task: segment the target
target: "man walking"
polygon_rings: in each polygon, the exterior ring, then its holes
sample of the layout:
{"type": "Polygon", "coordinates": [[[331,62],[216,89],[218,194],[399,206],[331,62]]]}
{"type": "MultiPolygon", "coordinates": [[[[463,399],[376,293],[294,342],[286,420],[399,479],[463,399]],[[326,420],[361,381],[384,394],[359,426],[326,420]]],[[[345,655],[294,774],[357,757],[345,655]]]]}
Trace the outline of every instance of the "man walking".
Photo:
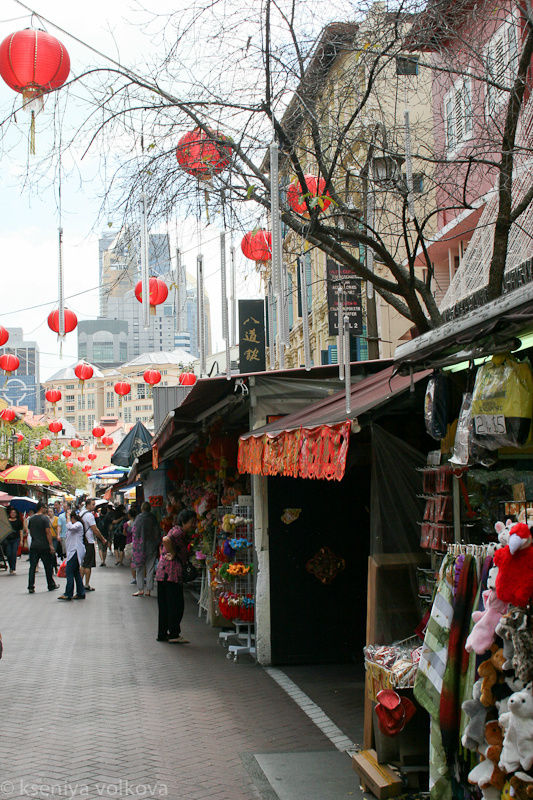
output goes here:
{"type": "Polygon", "coordinates": [[[29,520],[28,524],[29,532],[31,536],[30,557],[30,563],[28,583],[28,593],[34,593],[35,589],[35,570],[40,559],[43,563],[49,592],[59,588],[59,586],[54,582],[53,575],[53,556],[55,559],[55,551],[52,538],[52,532],[46,506],[40,501],[35,510],[36,512],[29,520]]]}
{"type": "Polygon", "coordinates": [[[93,499],[87,499],[86,503],[85,510],[79,517],[84,529],[86,554],[80,571],[84,581],[84,587],[86,592],[95,591],[90,585],[91,570],[96,566],[95,551],[95,537],[107,547],[107,541],[97,528],[94,513],[95,504],[93,499]]]}

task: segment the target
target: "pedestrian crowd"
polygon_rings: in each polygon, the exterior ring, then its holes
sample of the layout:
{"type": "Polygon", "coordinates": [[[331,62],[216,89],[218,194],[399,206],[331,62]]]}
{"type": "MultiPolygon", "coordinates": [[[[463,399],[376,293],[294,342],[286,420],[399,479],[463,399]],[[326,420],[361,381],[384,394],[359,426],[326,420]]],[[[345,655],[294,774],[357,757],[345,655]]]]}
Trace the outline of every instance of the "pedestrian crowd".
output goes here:
{"type": "Polygon", "coordinates": [[[182,508],[178,499],[169,498],[165,517],[160,523],[147,501],[139,507],[101,503],[96,507],[95,499],[89,498],[77,503],[58,502],[48,506],[39,501],[33,510],[22,516],[15,508],[8,507],[7,512],[10,529],[1,546],[7,560],[10,576],[16,575],[18,559],[27,548],[29,565],[28,592],[34,594],[39,562],[43,565],[49,592],[60,588],[55,577],[66,577],[66,585],[59,601],[84,600],[88,593],[95,591],[91,583],[92,572],[96,565],[96,549],[100,560],[99,567],[106,568],[109,555],[114,557],[115,568],[130,565],[132,577],[130,583],[136,587],[132,597],[151,597],[157,584],[158,618],[157,640],[172,643],[188,643],[180,633],[184,607],[183,583],[184,567],[189,558],[188,547],[196,525],[196,512],[182,508]]]}

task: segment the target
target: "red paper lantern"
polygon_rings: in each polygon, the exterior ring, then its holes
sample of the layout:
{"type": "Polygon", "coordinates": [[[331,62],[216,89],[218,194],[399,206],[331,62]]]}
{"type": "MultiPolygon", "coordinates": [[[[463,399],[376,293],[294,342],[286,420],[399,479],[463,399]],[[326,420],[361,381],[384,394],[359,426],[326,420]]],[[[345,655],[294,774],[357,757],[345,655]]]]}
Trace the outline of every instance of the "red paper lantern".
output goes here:
{"type": "Polygon", "coordinates": [[[231,147],[223,135],[215,131],[205,131],[198,127],[180,138],[176,151],[176,158],[181,168],[187,173],[199,179],[208,180],[213,176],[222,172],[229,164],[231,157],[231,147]]]}
{"type": "Polygon", "coordinates": [[[87,458],[92,461],[96,459],[97,458],[97,454],[95,453],[90,452],[89,454],[88,452],[87,458]]]}
{"type": "MultiPolygon", "coordinates": [[[[150,314],[156,314],[156,306],[164,302],[168,296],[168,288],[163,280],[153,277],[149,278],[149,294],[150,314]]],[[[140,281],[136,284],[135,291],[135,298],[142,304],[142,281],[140,281]]]]}
{"type": "Polygon", "coordinates": [[[92,435],[96,438],[101,438],[105,433],[105,428],[100,426],[99,426],[92,428],[92,435]]]}
{"type": "Polygon", "coordinates": [[[0,413],[0,419],[5,422],[9,423],[13,422],[16,416],[16,412],[11,408],[4,408],[0,413]]]}
{"type": "Polygon", "coordinates": [[[0,357],[0,368],[4,370],[7,375],[17,370],[20,364],[18,357],[12,354],[2,354],[0,357]]]}
{"type": "Polygon", "coordinates": [[[61,391],[57,390],[48,390],[45,394],[45,398],[49,403],[54,404],[60,401],[62,397],[61,391]]]}
{"type": "Polygon", "coordinates": [[[67,459],[72,455],[71,451],[67,449],[65,449],[62,451],[62,455],[67,459]]]}
{"type": "Polygon", "coordinates": [[[57,435],[62,429],[62,422],[58,420],[54,420],[49,423],[48,427],[51,432],[57,435]]]}
{"type": "Polygon", "coordinates": [[[82,468],[83,470],[83,471],[87,473],[91,471],[91,467],[90,465],[86,465],[82,468]]]}
{"type": "Polygon", "coordinates": [[[47,453],[46,458],[48,461],[52,461],[52,455],[48,454],[47,453]]]}
{"type": "MultiPolygon", "coordinates": [[[[73,331],[77,326],[78,321],[76,314],[72,311],[64,308],[64,332],[65,334],[73,331]]],[[[55,310],[50,313],[47,320],[49,328],[55,333],[59,334],[59,310],[55,310]]]]}
{"type": "Polygon", "coordinates": [[[0,326],[0,346],[2,346],[6,344],[9,338],[9,334],[5,327],[1,326],[0,326]]]}
{"type": "Polygon", "coordinates": [[[79,462],[82,462],[86,460],[85,456],[81,455],[80,454],[77,458],[79,462]]]}
{"type": "Polygon", "coordinates": [[[117,382],[114,386],[114,392],[120,396],[125,396],[130,393],[131,389],[131,385],[126,382],[117,382]]]}
{"type": "Polygon", "coordinates": [[[73,466],[73,462],[67,460],[66,465],[68,469],[72,469],[74,465],[73,466]]]}
{"type": "Polygon", "coordinates": [[[241,249],[244,255],[249,259],[258,262],[266,262],[271,260],[272,256],[272,234],[268,231],[262,229],[246,233],[241,242],[241,249]]]}
{"type": "Polygon", "coordinates": [[[37,451],[39,451],[43,449],[43,448],[42,444],[38,444],[33,448],[37,451]]]}
{"type": "Polygon", "coordinates": [[[54,453],[52,457],[53,461],[58,461],[60,459],[60,455],[56,453],[55,455],[54,453]]]}
{"type": "Polygon", "coordinates": [[[102,444],[107,447],[111,446],[113,444],[113,440],[111,437],[107,436],[106,436],[102,438],[102,444]]]}
{"type": "Polygon", "coordinates": [[[51,439],[47,437],[43,437],[40,441],[40,444],[42,448],[44,448],[48,447],[51,443],[51,439]]]}
{"type": "Polygon", "coordinates": [[[24,436],[23,434],[19,433],[16,434],[17,442],[18,443],[19,443],[23,441],[25,437],[24,436]]]}
{"type": "Polygon", "coordinates": [[[10,88],[23,94],[25,101],[37,98],[50,91],[58,88],[64,84],[70,72],[70,60],[67,50],[55,37],[41,30],[26,29],[7,36],[0,45],[0,75],[10,88]]]}
{"type": "Polygon", "coordinates": [[[93,377],[94,371],[92,365],[82,362],[74,367],[74,372],[77,378],[82,382],[88,380],[93,377]]]}
{"type": "Polygon", "coordinates": [[[287,200],[292,210],[301,215],[310,216],[307,205],[313,198],[317,198],[317,206],[319,213],[327,209],[331,203],[329,192],[326,192],[326,180],[322,177],[318,178],[312,175],[304,175],[306,187],[303,188],[299,182],[295,182],[290,185],[287,191],[287,200]]]}
{"type": "Polygon", "coordinates": [[[81,440],[75,438],[69,441],[72,448],[77,449],[82,446],[82,444],[81,440]]]}
{"type": "Polygon", "coordinates": [[[145,370],[143,377],[145,382],[151,386],[158,384],[161,380],[162,377],[160,372],[157,370],[145,370]]]}
{"type": "Polygon", "coordinates": [[[191,386],[195,384],[197,379],[196,375],[193,373],[188,372],[184,373],[181,373],[179,377],[179,384],[183,386],[191,386]]]}

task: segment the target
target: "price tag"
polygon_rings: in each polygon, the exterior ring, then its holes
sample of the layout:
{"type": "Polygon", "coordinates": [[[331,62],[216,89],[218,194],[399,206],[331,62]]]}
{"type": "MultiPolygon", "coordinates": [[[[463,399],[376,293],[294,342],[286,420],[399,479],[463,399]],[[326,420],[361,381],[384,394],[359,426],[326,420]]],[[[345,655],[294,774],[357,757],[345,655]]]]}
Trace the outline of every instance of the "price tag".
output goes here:
{"type": "Polygon", "coordinates": [[[506,432],[505,416],[503,414],[495,415],[476,415],[474,418],[475,431],[477,435],[498,435],[505,434],[506,432]]]}

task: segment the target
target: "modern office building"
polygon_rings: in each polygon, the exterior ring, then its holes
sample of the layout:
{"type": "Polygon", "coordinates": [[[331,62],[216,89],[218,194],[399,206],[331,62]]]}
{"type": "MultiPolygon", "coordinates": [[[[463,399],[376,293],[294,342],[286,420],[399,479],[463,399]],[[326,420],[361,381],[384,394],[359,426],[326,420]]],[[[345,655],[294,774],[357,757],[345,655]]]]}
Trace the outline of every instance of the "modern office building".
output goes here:
{"type": "Polygon", "coordinates": [[[77,327],[78,349],[78,358],[83,359],[100,368],[116,367],[128,360],[128,349],[129,327],[126,320],[99,318],[95,320],[84,320],[79,322],[77,327]]]}
{"type": "Polygon", "coordinates": [[[39,348],[36,341],[24,341],[23,328],[9,328],[9,339],[6,345],[0,348],[0,354],[13,354],[18,357],[20,364],[18,369],[9,375],[0,388],[0,396],[6,400],[9,405],[20,406],[27,406],[29,410],[35,413],[40,411],[40,363],[39,348]]]}
{"type": "MultiPolygon", "coordinates": [[[[151,315],[148,328],[144,327],[142,306],[137,300],[134,293],[135,286],[140,279],[139,240],[133,229],[125,228],[118,232],[105,232],[99,242],[99,270],[101,287],[100,302],[100,317],[96,320],[80,323],[78,329],[78,355],[103,368],[117,366],[146,352],[172,351],[176,348],[184,349],[196,358],[199,354],[197,294],[196,288],[186,288],[193,280],[186,275],[184,266],[173,269],[168,234],[149,234],[149,270],[151,275],[162,277],[170,288],[168,299],[156,308],[156,313],[151,315]]],[[[206,294],[204,304],[206,320],[206,351],[211,353],[211,333],[209,300],[206,294]]]]}

